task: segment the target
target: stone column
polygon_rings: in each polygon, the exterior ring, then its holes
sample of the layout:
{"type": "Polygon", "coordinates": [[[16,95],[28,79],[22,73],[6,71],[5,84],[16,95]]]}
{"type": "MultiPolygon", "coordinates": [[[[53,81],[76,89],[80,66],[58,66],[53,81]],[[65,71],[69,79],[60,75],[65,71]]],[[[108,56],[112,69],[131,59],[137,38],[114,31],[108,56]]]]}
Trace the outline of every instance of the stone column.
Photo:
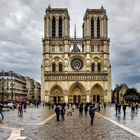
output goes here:
{"type": "Polygon", "coordinates": [[[60,17],[56,16],[56,29],[55,27],[56,37],[60,36],[59,35],[59,18],[60,17]]]}
{"type": "Polygon", "coordinates": [[[87,95],[86,97],[87,99],[88,104],[90,101],[90,95],[87,95]]]}
{"type": "Polygon", "coordinates": [[[84,37],[87,36],[87,22],[88,21],[84,20],[84,37]]]}
{"type": "Polygon", "coordinates": [[[49,27],[50,22],[49,24],[49,18],[47,16],[47,23],[46,28],[47,32],[46,37],[49,37],[49,31],[50,25],[49,27]]]}
{"type": "Polygon", "coordinates": [[[49,33],[49,37],[52,37],[52,17],[50,15],[49,23],[49,27],[48,31],[49,33]]]}
{"type": "Polygon", "coordinates": [[[44,19],[44,39],[47,35],[46,36],[47,33],[47,16],[45,14],[44,19]]]}
{"type": "Polygon", "coordinates": [[[103,28],[103,19],[101,19],[100,22],[100,32],[102,38],[103,36],[103,31],[104,33],[103,28]]]}
{"type": "Polygon", "coordinates": [[[90,26],[89,17],[87,17],[87,35],[89,38],[90,34],[90,26]]]}
{"type": "Polygon", "coordinates": [[[94,20],[94,37],[97,37],[97,17],[95,17],[94,20]]]}
{"type": "Polygon", "coordinates": [[[65,23],[65,18],[66,17],[62,16],[62,37],[66,36],[65,35],[65,25],[64,27],[65,23]]]}
{"type": "Polygon", "coordinates": [[[64,98],[65,103],[68,103],[68,95],[65,95],[64,98]]]}
{"type": "Polygon", "coordinates": [[[65,28],[65,36],[68,36],[68,20],[69,19],[65,18],[65,26],[64,24],[65,28]]]}

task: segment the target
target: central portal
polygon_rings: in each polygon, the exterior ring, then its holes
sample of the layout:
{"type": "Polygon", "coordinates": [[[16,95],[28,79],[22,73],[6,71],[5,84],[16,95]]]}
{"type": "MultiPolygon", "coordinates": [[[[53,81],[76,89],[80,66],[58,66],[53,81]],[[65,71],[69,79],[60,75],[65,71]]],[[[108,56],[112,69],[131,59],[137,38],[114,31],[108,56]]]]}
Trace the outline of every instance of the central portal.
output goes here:
{"type": "Polygon", "coordinates": [[[75,83],[77,84],[72,85],[70,89],[68,100],[69,103],[82,103],[86,102],[86,97],[85,90],[81,84],[79,83],[75,83]]]}

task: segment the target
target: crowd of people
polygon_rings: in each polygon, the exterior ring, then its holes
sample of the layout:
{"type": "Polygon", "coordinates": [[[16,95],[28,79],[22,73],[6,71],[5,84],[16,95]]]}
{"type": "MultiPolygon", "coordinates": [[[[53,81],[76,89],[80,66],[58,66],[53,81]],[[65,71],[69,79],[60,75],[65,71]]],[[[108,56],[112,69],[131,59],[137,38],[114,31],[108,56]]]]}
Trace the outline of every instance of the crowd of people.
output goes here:
{"type": "MultiPolygon", "coordinates": [[[[95,116],[95,112],[98,111],[100,112],[101,108],[106,109],[106,103],[90,103],[82,104],[84,103],[77,104],[79,103],[73,104],[68,104],[64,103],[58,104],[50,103],[51,102],[47,103],[42,103],[43,107],[48,106],[49,109],[54,109],[55,106],[56,120],[58,121],[63,120],[64,122],[65,118],[65,115],[70,116],[72,116],[75,109],[79,110],[79,116],[82,116],[83,114],[88,115],[88,113],[91,119],[91,124],[93,124],[93,121],[95,116]]],[[[126,116],[126,112],[128,105],[124,104],[115,103],[115,111],[118,116],[121,114],[121,110],[123,110],[123,115],[126,116]]],[[[25,101],[25,103],[19,103],[17,107],[19,117],[20,116],[22,116],[24,111],[25,113],[28,105],[25,101]]],[[[136,113],[138,113],[140,105],[137,103],[132,103],[128,106],[131,107],[131,113],[132,115],[136,113]]],[[[4,105],[0,104],[0,114],[3,121],[4,117],[4,116],[2,112],[3,106],[4,105]]],[[[33,106],[38,108],[40,104],[39,102],[35,102],[33,105],[33,106]]]]}
{"type": "MultiPolygon", "coordinates": [[[[106,103],[90,103],[82,104],[84,103],[76,104],[68,104],[62,103],[64,104],[56,104],[55,110],[56,116],[56,121],[64,120],[65,116],[65,114],[68,116],[72,116],[73,113],[75,109],[79,110],[79,115],[82,116],[83,114],[87,115],[89,111],[89,115],[91,119],[91,124],[93,124],[94,117],[95,115],[95,111],[100,111],[100,108],[106,108],[106,103]]],[[[50,104],[49,106],[51,106],[50,104]]]]}
{"type": "Polygon", "coordinates": [[[136,113],[137,114],[139,110],[140,105],[137,103],[131,102],[133,103],[131,103],[128,105],[124,103],[125,104],[116,103],[115,106],[116,115],[122,114],[121,113],[121,107],[123,111],[123,115],[126,116],[126,112],[127,106],[131,108],[131,115],[134,115],[136,113]]]}
{"type": "MultiPolygon", "coordinates": [[[[16,107],[13,106],[11,109],[12,110],[17,109],[19,117],[20,116],[24,115],[23,114],[23,112],[26,112],[27,106],[30,107],[28,106],[33,106],[38,108],[40,104],[40,102],[28,103],[30,102],[19,102],[21,103],[17,103],[16,107]]],[[[4,118],[3,111],[5,106],[4,105],[0,103],[0,113],[2,121],[4,118]]]]}

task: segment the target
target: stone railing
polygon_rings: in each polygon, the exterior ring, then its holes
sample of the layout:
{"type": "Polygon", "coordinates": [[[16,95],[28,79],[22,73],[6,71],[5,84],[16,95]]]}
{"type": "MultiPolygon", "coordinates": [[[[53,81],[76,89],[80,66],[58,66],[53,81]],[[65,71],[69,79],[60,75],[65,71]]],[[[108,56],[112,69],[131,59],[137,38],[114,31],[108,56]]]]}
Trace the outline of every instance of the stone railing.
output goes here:
{"type": "Polygon", "coordinates": [[[58,73],[54,73],[50,72],[52,73],[45,73],[45,80],[48,81],[107,81],[107,78],[108,74],[106,73],[93,73],[79,72],[81,73],[77,72],[79,73],[72,72],[66,73],[67,72],[60,73],[56,72],[58,73]]]}

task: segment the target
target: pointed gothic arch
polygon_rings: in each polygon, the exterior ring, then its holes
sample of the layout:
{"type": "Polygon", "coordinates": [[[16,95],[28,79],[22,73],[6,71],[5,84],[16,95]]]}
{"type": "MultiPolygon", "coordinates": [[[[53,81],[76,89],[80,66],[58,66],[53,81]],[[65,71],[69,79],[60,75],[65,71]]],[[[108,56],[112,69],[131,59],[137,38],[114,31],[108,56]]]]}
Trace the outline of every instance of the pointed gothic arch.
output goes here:
{"type": "Polygon", "coordinates": [[[72,84],[69,89],[69,96],[68,101],[71,103],[79,103],[86,102],[86,92],[85,88],[81,83],[77,82],[76,82],[72,84]]]}
{"type": "Polygon", "coordinates": [[[51,89],[49,95],[51,103],[52,102],[56,103],[60,103],[64,102],[64,96],[63,89],[58,85],[54,85],[51,89]]]}
{"type": "Polygon", "coordinates": [[[98,84],[94,84],[96,85],[92,86],[90,93],[90,101],[93,102],[103,102],[104,100],[104,91],[101,85],[97,83],[98,84]]]}

